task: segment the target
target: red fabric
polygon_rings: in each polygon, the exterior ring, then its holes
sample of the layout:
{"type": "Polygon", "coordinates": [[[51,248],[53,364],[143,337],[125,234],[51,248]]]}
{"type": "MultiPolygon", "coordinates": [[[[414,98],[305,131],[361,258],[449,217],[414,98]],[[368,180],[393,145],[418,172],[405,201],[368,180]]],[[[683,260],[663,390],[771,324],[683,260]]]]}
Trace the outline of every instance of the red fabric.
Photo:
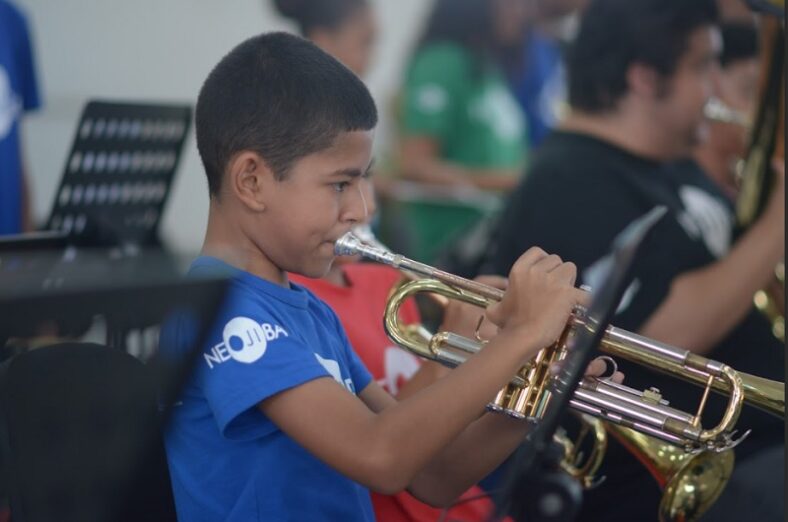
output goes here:
{"type": "MultiPolygon", "coordinates": [[[[396,346],[386,335],[382,325],[385,306],[391,288],[401,277],[398,271],[384,265],[353,263],[342,266],[348,287],[340,287],[321,279],[310,279],[291,274],[291,280],[308,288],[332,307],[342,322],[352,346],[378,383],[395,396],[402,383],[417,371],[420,361],[417,357],[396,346]]],[[[448,522],[487,521],[492,511],[492,503],[480,488],[474,486],[462,496],[457,506],[449,510],[447,515],[441,518],[442,511],[431,507],[417,500],[406,491],[390,497],[372,492],[372,500],[377,520],[381,522],[430,522],[441,520],[448,522]],[[479,500],[468,500],[480,496],[479,500]]],[[[419,322],[419,313],[414,301],[408,301],[400,309],[401,318],[407,322],[419,322]]]]}
{"type": "MultiPolygon", "coordinates": [[[[353,263],[342,267],[349,286],[341,287],[322,279],[310,279],[295,275],[289,277],[295,282],[306,286],[335,311],[343,325],[353,348],[379,384],[391,394],[396,395],[401,385],[417,371],[421,363],[417,357],[396,346],[386,335],[382,326],[385,304],[390,290],[400,277],[399,273],[393,269],[382,265],[353,263]]],[[[400,309],[400,318],[409,323],[419,321],[418,309],[413,301],[408,301],[400,309]]]]}

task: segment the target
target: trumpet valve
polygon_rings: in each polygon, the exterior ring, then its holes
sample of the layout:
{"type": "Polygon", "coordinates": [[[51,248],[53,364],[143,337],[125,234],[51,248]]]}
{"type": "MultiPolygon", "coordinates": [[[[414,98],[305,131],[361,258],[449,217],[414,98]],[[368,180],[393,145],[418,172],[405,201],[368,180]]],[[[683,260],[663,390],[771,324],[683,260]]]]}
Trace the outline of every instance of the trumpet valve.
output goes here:
{"type": "Polygon", "coordinates": [[[644,400],[649,402],[653,404],[660,404],[662,400],[662,395],[659,389],[655,387],[651,387],[644,391],[642,397],[644,400]]]}

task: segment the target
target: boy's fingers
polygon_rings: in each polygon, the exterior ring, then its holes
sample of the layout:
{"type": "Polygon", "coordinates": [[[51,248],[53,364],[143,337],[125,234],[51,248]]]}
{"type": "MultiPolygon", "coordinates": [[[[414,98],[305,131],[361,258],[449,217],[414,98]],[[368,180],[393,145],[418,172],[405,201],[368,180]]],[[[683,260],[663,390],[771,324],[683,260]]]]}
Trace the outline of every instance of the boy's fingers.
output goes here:
{"type": "Polygon", "coordinates": [[[530,266],[534,264],[548,255],[544,250],[538,247],[530,247],[525,253],[521,255],[515,263],[513,271],[515,267],[530,266]]]}
{"type": "Polygon", "coordinates": [[[502,306],[500,302],[491,305],[485,309],[485,315],[488,320],[494,324],[499,327],[504,327],[505,318],[503,315],[503,310],[502,306]]]}
{"type": "Polygon", "coordinates": [[[575,264],[570,262],[562,262],[559,266],[555,267],[552,271],[553,274],[565,281],[570,285],[574,286],[576,279],[577,273],[577,269],[575,264]]]}
{"type": "Polygon", "coordinates": [[[590,305],[592,296],[589,292],[581,289],[574,288],[573,290],[576,301],[577,304],[584,307],[588,307],[590,305]]]}
{"type": "Polygon", "coordinates": [[[592,361],[588,366],[585,373],[590,376],[598,377],[602,375],[606,372],[607,368],[607,364],[601,359],[597,358],[592,361]]]}
{"type": "Polygon", "coordinates": [[[563,262],[561,258],[557,255],[551,254],[553,255],[547,255],[536,262],[533,266],[537,268],[546,272],[551,272],[557,269],[562,266],[563,262]]]}
{"type": "MultiPolygon", "coordinates": [[[[585,376],[606,378],[616,383],[621,384],[624,379],[624,375],[621,371],[616,371],[609,377],[604,377],[604,375],[608,370],[607,363],[602,358],[596,358],[588,366],[585,373],[585,376]]],[[[559,373],[561,367],[559,363],[554,363],[550,365],[549,370],[551,374],[556,375],[559,373]]]]}
{"type": "Polygon", "coordinates": [[[474,278],[474,281],[503,290],[506,290],[508,286],[508,279],[504,277],[495,275],[482,275],[474,278]]]}

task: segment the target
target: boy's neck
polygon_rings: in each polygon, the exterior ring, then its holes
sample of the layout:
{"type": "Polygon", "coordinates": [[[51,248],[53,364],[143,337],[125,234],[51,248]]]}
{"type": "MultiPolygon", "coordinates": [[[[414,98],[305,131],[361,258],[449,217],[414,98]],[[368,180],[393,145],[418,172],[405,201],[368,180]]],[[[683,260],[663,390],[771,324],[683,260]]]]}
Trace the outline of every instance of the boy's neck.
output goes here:
{"type": "Polygon", "coordinates": [[[201,255],[215,257],[239,269],[243,270],[272,283],[285,287],[290,287],[286,272],[270,261],[243,232],[243,227],[229,219],[221,205],[211,198],[208,222],[204,241],[201,251],[201,255]]]}

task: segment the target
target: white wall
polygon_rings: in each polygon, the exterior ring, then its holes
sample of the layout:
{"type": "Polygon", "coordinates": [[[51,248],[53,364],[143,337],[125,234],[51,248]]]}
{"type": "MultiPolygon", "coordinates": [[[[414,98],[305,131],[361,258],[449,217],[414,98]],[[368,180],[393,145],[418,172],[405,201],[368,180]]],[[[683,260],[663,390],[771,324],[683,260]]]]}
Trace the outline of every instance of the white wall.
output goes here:
{"type": "MultiPolygon", "coordinates": [[[[40,112],[28,118],[24,129],[26,152],[34,193],[33,207],[40,222],[47,217],[82,106],[89,98],[195,102],[202,81],[214,64],[237,43],[259,32],[293,28],[277,16],[267,0],[14,0],[27,14],[31,27],[44,106],[40,112]]],[[[427,0],[373,0],[380,22],[381,32],[376,58],[367,81],[380,108],[382,125],[378,132],[378,150],[384,150],[389,139],[387,108],[400,81],[402,69],[431,2],[427,0]]],[[[199,249],[207,217],[207,191],[192,131],[165,213],[162,231],[166,242],[177,250],[191,253],[199,249]]]]}

